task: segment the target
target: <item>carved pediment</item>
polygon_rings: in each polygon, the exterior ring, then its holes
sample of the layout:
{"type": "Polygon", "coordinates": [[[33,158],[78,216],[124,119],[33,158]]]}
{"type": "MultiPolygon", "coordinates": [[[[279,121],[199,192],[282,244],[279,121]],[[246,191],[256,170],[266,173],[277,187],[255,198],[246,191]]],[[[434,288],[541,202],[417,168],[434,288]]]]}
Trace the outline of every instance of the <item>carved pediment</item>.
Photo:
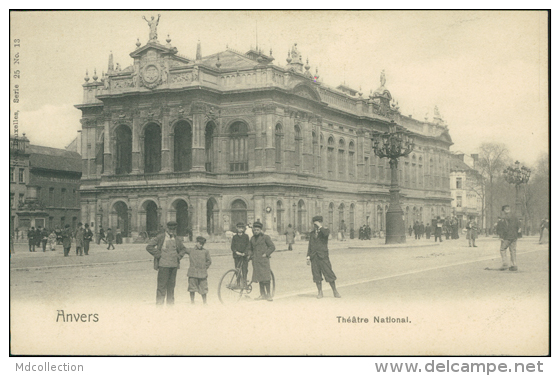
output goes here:
{"type": "Polygon", "coordinates": [[[318,94],[316,90],[308,85],[304,84],[298,84],[300,85],[296,85],[292,90],[292,93],[299,96],[309,99],[317,101],[321,101],[320,95],[318,94]]]}

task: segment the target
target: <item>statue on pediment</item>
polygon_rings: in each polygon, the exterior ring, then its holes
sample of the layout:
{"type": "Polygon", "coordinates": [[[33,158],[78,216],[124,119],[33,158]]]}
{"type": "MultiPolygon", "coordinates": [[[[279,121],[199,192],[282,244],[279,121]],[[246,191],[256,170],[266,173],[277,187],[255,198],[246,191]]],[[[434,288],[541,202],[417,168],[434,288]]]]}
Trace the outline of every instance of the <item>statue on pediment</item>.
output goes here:
{"type": "Polygon", "coordinates": [[[157,40],[157,28],[159,21],[160,17],[159,13],[158,16],[157,20],[152,16],[150,21],[145,18],[145,16],[141,17],[148,23],[149,29],[150,27],[149,39],[150,41],[155,40],[153,41],[157,40]]]}

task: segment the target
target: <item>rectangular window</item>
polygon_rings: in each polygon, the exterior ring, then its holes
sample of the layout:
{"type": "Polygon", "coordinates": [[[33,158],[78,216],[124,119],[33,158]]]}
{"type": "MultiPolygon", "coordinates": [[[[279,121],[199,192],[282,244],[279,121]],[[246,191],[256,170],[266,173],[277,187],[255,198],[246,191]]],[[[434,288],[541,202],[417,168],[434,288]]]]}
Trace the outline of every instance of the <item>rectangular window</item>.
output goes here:
{"type": "Polygon", "coordinates": [[[18,204],[21,205],[23,204],[24,200],[24,194],[19,193],[21,194],[19,194],[18,204]]]}
{"type": "Polygon", "coordinates": [[[328,148],[327,153],[327,162],[328,174],[329,178],[334,178],[334,149],[332,148],[328,148]]]}
{"type": "Polygon", "coordinates": [[[61,190],[61,207],[65,207],[66,205],[66,190],[67,189],[63,188],[61,190]]]}
{"type": "Polygon", "coordinates": [[[10,170],[10,182],[15,182],[15,168],[11,167],[10,170]]]}
{"type": "Polygon", "coordinates": [[[462,179],[463,178],[459,177],[457,178],[456,179],[456,189],[463,189],[462,186],[462,179]]]}
{"type": "Polygon", "coordinates": [[[457,206],[458,208],[462,207],[462,196],[457,196],[456,200],[457,202],[457,206]]]}
{"type": "Polygon", "coordinates": [[[25,182],[24,179],[24,169],[21,169],[20,167],[19,172],[19,183],[23,183],[25,182]]]}
{"type": "Polygon", "coordinates": [[[354,152],[349,152],[349,157],[348,166],[349,176],[354,177],[354,152]]]}
{"type": "Polygon", "coordinates": [[[370,168],[369,163],[369,157],[365,157],[364,160],[364,180],[367,182],[369,182],[370,178],[369,177],[369,172],[370,168]]]}
{"type": "Polygon", "coordinates": [[[50,187],[52,188],[49,188],[49,195],[48,202],[50,206],[55,206],[54,188],[50,187]]]}

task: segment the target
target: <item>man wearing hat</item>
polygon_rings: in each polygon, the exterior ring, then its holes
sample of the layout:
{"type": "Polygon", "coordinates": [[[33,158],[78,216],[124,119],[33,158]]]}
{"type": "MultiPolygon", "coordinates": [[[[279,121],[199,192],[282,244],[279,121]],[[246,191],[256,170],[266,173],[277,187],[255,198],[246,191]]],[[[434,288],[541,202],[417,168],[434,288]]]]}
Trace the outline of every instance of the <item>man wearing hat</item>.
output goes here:
{"type": "Polygon", "coordinates": [[[259,282],[260,290],[261,295],[254,300],[266,300],[271,301],[273,300],[270,289],[271,274],[270,265],[270,255],[275,251],[275,246],[270,237],[262,232],[263,223],[257,222],[253,222],[253,236],[250,241],[249,254],[249,259],[252,259],[253,271],[252,282],[259,282]]]}
{"type": "Polygon", "coordinates": [[[76,250],[76,255],[83,256],[83,252],[84,234],[84,230],[81,222],[78,223],[78,227],[76,230],[74,234],[76,250]]]}
{"type": "Polygon", "coordinates": [[[307,265],[311,264],[311,268],[313,279],[317,286],[318,292],[317,298],[319,299],[323,297],[322,286],[323,275],[325,279],[330,284],[335,298],[341,298],[341,295],[337,291],[335,282],[336,276],[333,272],[328,253],[328,245],[329,229],[324,227],[323,226],[323,216],[316,216],[312,219],[315,229],[309,234],[309,243],[307,257],[307,265]]]}
{"type": "Polygon", "coordinates": [[[158,270],[156,300],[156,305],[163,305],[167,295],[167,305],[174,305],[174,290],[176,282],[176,278],[177,270],[180,266],[180,259],[188,252],[182,241],[176,237],[177,222],[172,221],[167,223],[167,227],[166,231],[159,234],[151,240],[146,249],[150,254],[154,256],[154,269],[158,270]]]}
{"type": "Polygon", "coordinates": [[[517,240],[521,234],[520,224],[519,221],[513,213],[511,213],[511,209],[509,205],[504,205],[502,208],[503,216],[499,221],[497,225],[497,233],[501,239],[500,251],[502,260],[502,266],[499,270],[504,270],[517,271],[518,269],[516,262],[516,248],[517,240]],[[507,253],[508,247],[510,252],[511,266],[509,264],[507,253]]]}
{"type": "Polygon", "coordinates": [[[231,245],[231,250],[233,254],[234,264],[236,269],[241,269],[243,278],[240,282],[244,285],[247,281],[248,267],[248,259],[250,244],[250,240],[249,236],[245,232],[245,225],[242,221],[236,224],[237,232],[232,238],[231,245]]]}

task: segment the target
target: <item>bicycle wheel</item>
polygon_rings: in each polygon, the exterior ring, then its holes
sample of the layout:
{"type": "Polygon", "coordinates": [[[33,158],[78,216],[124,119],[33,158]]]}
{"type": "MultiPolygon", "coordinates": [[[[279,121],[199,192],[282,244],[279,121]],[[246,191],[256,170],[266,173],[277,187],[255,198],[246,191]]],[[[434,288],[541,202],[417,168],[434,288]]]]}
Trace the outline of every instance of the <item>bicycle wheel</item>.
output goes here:
{"type": "Polygon", "coordinates": [[[243,293],[243,288],[239,285],[238,271],[234,269],[231,269],[224,274],[221,279],[218,286],[218,295],[219,299],[222,304],[231,304],[235,303],[239,301],[243,293]]]}
{"type": "Polygon", "coordinates": [[[271,293],[271,297],[274,297],[275,291],[275,278],[273,273],[271,269],[271,293]]]}

